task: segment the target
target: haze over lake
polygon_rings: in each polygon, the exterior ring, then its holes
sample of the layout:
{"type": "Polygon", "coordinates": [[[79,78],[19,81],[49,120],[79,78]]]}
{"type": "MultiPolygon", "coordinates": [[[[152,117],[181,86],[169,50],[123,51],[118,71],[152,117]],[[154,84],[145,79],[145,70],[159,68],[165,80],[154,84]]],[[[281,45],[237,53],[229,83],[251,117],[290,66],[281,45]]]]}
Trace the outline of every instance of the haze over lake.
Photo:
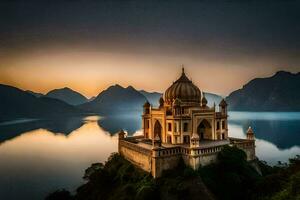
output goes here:
{"type": "MultiPolygon", "coordinates": [[[[95,162],[104,162],[111,153],[117,151],[117,137],[116,133],[121,129],[127,130],[129,135],[136,134],[141,134],[141,124],[140,113],[132,113],[132,114],[104,117],[96,116],[65,118],[52,120],[30,119],[25,119],[0,123],[0,197],[4,199],[40,199],[52,191],[57,189],[64,188],[74,191],[83,181],[82,177],[85,169],[95,162]]],[[[251,125],[256,135],[256,153],[259,159],[267,161],[270,164],[276,164],[278,160],[285,162],[290,158],[300,153],[300,112],[294,112],[287,113],[281,112],[275,113],[269,112],[229,112],[229,135],[232,137],[239,137],[244,138],[246,129],[251,125]]]]}

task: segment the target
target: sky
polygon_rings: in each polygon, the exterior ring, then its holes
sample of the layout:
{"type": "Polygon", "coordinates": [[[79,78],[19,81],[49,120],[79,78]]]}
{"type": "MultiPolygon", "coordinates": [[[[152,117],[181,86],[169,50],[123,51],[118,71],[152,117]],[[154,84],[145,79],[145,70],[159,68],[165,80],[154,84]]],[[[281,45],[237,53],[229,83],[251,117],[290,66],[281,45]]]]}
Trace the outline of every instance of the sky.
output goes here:
{"type": "Polygon", "coordinates": [[[295,72],[300,72],[300,20],[300,1],[272,1],[268,0],[214,1],[182,1],[178,0],[154,1],[107,0],[99,1],[92,0],[44,1],[5,1],[0,1],[0,83],[15,86],[25,90],[45,93],[54,88],[70,87],[88,97],[94,96],[111,85],[119,84],[125,87],[131,85],[137,89],[143,89],[150,91],[164,92],[180,75],[181,69],[180,65],[184,64],[186,73],[201,90],[216,93],[224,96],[241,87],[253,78],[270,76],[279,70],[295,72]]]}

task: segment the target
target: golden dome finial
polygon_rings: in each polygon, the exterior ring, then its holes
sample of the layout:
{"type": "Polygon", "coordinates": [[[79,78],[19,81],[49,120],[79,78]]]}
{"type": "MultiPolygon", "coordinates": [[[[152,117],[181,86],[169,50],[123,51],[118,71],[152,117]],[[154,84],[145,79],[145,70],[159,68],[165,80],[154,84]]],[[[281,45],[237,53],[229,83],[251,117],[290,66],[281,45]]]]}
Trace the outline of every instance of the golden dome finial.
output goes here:
{"type": "Polygon", "coordinates": [[[184,66],[185,65],[181,64],[182,70],[182,74],[185,74],[184,70],[184,66]]]}
{"type": "Polygon", "coordinates": [[[177,98],[183,102],[188,103],[201,103],[201,92],[199,88],[195,85],[192,82],[185,74],[183,65],[181,65],[182,69],[182,73],[180,77],[166,90],[164,94],[165,99],[164,97],[165,102],[172,103],[173,103],[173,100],[177,98]]]}

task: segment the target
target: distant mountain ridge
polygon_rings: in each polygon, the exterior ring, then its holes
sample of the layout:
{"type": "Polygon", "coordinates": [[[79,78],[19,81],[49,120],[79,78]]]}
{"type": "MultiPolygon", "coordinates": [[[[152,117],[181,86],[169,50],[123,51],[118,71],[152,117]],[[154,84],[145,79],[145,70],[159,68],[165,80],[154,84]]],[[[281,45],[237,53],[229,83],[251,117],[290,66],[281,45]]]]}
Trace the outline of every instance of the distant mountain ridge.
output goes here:
{"type": "Polygon", "coordinates": [[[163,94],[158,92],[148,92],[144,90],[140,90],[139,92],[146,97],[146,98],[149,102],[151,104],[156,107],[159,106],[159,102],[160,96],[161,98],[163,94]]]}
{"type": "Polygon", "coordinates": [[[40,117],[59,116],[72,115],[81,113],[81,111],[74,107],[62,101],[55,99],[44,97],[37,98],[37,97],[29,93],[18,88],[6,85],[0,84],[0,118],[6,118],[29,117],[40,117]]]}
{"type": "MultiPolygon", "coordinates": [[[[137,112],[142,113],[143,105],[147,100],[154,106],[158,106],[159,99],[163,93],[153,92],[148,92],[143,90],[139,91],[131,86],[123,87],[117,84],[109,87],[100,93],[95,97],[88,99],[79,93],[68,88],[56,89],[49,92],[45,95],[29,91],[24,91],[14,87],[0,84],[0,118],[13,117],[39,117],[48,116],[69,115],[85,113],[93,113],[107,115],[123,114],[130,112],[137,112]]],[[[265,78],[257,78],[252,80],[240,89],[233,92],[226,98],[229,106],[229,110],[246,111],[300,111],[300,73],[295,74],[283,71],[279,71],[273,76],[265,78]]],[[[209,106],[218,105],[222,98],[221,96],[212,93],[204,92],[206,98],[209,106]]]]}
{"type": "Polygon", "coordinates": [[[141,112],[143,108],[143,105],[147,100],[145,96],[131,86],[129,86],[125,88],[117,84],[112,86],[103,91],[93,100],[84,104],[77,106],[81,109],[89,112],[103,114],[115,114],[125,112],[134,111],[141,112]]]}
{"type": "Polygon", "coordinates": [[[300,73],[294,73],[283,71],[278,71],[275,75],[265,78],[256,78],[252,80],[245,85],[240,89],[233,92],[226,98],[230,110],[245,111],[300,111],[300,73]]]}
{"type": "MultiPolygon", "coordinates": [[[[115,113],[119,110],[120,112],[129,111],[141,111],[143,104],[148,100],[152,106],[157,107],[159,106],[159,100],[164,94],[157,92],[148,92],[144,90],[137,90],[131,86],[125,88],[117,84],[116,84],[99,93],[97,97],[92,97],[89,99],[85,98],[81,98],[83,95],[68,88],[56,89],[52,90],[45,95],[30,91],[26,91],[37,97],[47,97],[61,100],[71,105],[74,105],[87,112],[96,113],[106,114],[115,113]]],[[[208,106],[213,106],[215,102],[217,106],[222,99],[222,97],[213,93],[203,92],[208,101],[208,106]]]]}
{"type": "Polygon", "coordinates": [[[36,92],[34,92],[30,90],[27,90],[25,91],[33,95],[35,95],[33,96],[40,98],[38,97],[43,97],[44,95],[44,94],[36,92]]]}
{"type": "Polygon", "coordinates": [[[218,107],[219,104],[222,100],[223,99],[222,96],[212,93],[206,92],[204,92],[204,95],[208,102],[207,106],[208,105],[210,107],[214,106],[214,104],[218,107]]]}
{"type": "Polygon", "coordinates": [[[67,87],[64,88],[51,90],[44,96],[47,97],[57,99],[58,99],[67,103],[71,105],[79,105],[88,102],[89,100],[84,96],[78,92],[75,91],[67,87]]]}

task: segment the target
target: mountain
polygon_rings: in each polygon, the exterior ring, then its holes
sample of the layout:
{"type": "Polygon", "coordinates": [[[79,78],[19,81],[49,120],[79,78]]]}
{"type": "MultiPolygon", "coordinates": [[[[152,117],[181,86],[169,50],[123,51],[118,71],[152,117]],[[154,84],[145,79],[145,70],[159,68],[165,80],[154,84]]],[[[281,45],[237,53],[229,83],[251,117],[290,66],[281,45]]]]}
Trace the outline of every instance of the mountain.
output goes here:
{"type": "Polygon", "coordinates": [[[27,92],[11,86],[0,84],[0,118],[5,118],[28,117],[37,117],[56,116],[74,114],[79,114],[80,112],[78,109],[62,101],[55,99],[44,97],[37,98],[37,97],[27,92]]]}
{"type": "Polygon", "coordinates": [[[284,71],[280,71],[271,77],[263,78],[257,78],[252,80],[245,85],[240,89],[233,92],[226,98],[230,110],[247,111],[300,111],[300,73],[293,74],[289,72],[284,71]]]}
{"type": "Polygon", "coordinates": [[[144,95],[149,102],[151,104],[155,107],[159,106],[159,100],[162,95],[162,93],[154,92],[148,92],[144,90],[140,90],[139,92],[144,95]]]}
{"type": "Polygon", "coordinates": [[[97,97],[93,96],[92,97],[88,99],[88,102],[94,101],[93,100],[97,97]]]}
{"type": "Polygon", "coordinates": [[[44,96],[44,94],[35,92],[28,90],[25,91],[35,96],[35,97],[39,97],[37,98],[44,96]]]}
{"type": "Polygon", "coordinates": [[[142,107],[145,102],[147,101],[146,97],[139,92],[131,86],[124,88],[122,86],[118,85],[114,85],[101,92],[94,100],[78,106],[81,109],[90,112],[94,113],[107,114],[105,115],[114,114],[136,111],[137,112],[142,112],[143,107],[142,107]]]}
{"type": "Polygon", "coordinates": [[[56,89],[52,90],[48,92],[45,96],[51,98],[58,99],[67,103],[71,105],[79,105],[88,102],[88,99],[81,94],[69,88],[65,87],[66,88],[56,89]]]}
{"type": "Polygon", "coordinates": [[[218,107],[218,106],[222,99],[222,97],[216,94],[211,93],[207,92],[204,92],[204,95],[208,102],[207,105],[210,107],[212,107],[214,104],[215,103],[217,107],[218,107]]]}

